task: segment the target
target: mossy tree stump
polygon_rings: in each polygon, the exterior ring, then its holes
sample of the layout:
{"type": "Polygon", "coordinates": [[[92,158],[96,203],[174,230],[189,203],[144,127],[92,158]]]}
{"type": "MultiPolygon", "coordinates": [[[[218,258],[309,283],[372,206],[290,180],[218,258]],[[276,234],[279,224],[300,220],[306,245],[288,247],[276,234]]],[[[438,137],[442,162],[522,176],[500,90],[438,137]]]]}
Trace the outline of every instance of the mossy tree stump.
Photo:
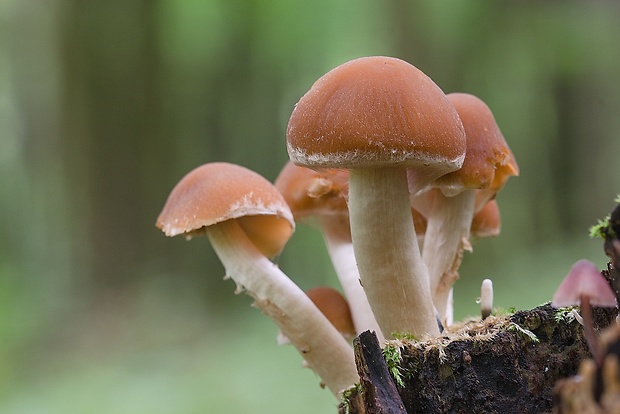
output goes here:
{"type": "MultiPolygon", "coordinates": [[[[519,311],[511,315],[493,316],[483,321],[471,321],[453,327],[439,337],[426,341],[402,339],[389,341],[382,352],[398,393],[407,413],[543,413],[552,411],[554,385],[559,380],[576,374],[581,361],[591,357],[583,336],[583,329],[570,310],[553,308],[547,303],[531,310],[519,311]]],[[[348,392],[339,408],[341,414],[374,414],[391,412],[381,405],[367,406],[363,397],[374,384],[363,383],[348,392]]],[[[609,325],[616,317],[617,309],[594,309],[595,329],[601,329],[609,325]]],[[[361,374],[365,362],[357,354],[356,361],[361,374]]]]}

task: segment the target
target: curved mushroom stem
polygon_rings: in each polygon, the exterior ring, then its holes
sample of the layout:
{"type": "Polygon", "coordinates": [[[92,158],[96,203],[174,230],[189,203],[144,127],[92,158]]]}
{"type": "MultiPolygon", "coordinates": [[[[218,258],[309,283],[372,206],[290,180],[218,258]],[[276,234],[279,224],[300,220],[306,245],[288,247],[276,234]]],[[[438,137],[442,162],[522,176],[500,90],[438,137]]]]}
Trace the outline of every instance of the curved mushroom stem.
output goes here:
{"type": "Polygon", "coordinates": [[[434,297],[433,301],[443,324],[452,319],[452,315],[447,315],[448,303],[451,289],[459,276],[458,269],[461,263],[464,250],[472,251],[469,243],[470,229],[474,213],[475,195],[475,190],[466,190],[454,196],[446,197],[440,191],[436,192],[432,208],[427,218],[427,229],[425,235],[422,257],[424,262],[428,267],[430,278],[430,287],[434,297]]]}
{"type": "Polygon", "coordinates": [[[254,305],[275,322],[283,333],[294,345],[308,364],[320,377],[323,382],[338,398],[342,391],[359,381],[352,349],[345,339],[318,309],[301,289],[284,274],[278,267],[259,252],[235,220],[229,220],[206,228],[207,234],[216,253],[225,267],[226,277],[234,280],[237,285],[236,294],[244,291],[255,300],[254,305]]]}
{"type": "Polygon", "coordinates": [[[592,310],[591,308],[589,295],[580,295],[580,301],[581,315],[583,319],[584,336],[589,349],[598,367],[602,367],[604,356],[601,351],[598,336],[594,329],[593,324],[592,310]]]}
{"type": "Polygon", "coordinates": [[[385,168],[369,169],[351,169],[349,183],[349,207],[352,241],[362,283],[371,307],[383,334],[388,337],[395,333],[409,333],[419,337],[426,335],[440,335],[434,311],[428,277],[428,271],[421,258],[411,214],[406,172],[404,168],[385,168]]]}
{"type": "Polygon", "coordinates": [[[380,329],[362,286],[352,244],[348,217],[344,215],[322,215],[320,219],[325,242],[334,268],[350,307],[355,328],[357,335],[368,330],[375,332],[380,343],[384,343],[384,337],[380,329]]]}

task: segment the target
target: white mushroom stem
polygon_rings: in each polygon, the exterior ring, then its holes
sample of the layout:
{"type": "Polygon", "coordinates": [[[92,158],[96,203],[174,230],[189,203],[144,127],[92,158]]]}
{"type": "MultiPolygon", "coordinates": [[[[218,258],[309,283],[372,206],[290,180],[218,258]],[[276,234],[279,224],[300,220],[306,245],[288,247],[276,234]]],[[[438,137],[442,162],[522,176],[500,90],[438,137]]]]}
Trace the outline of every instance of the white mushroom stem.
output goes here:
{"type": "Polygon", "coordinates": [[[490,316],[492,312],[493,302],[493,285],[491,279],[485,279],[482,281],[481,288],[480,304],[481,310],[481,316],[482,320],[483,320],[490,316]]]}
{"type": "Polygon", "coordinates": [[[452,325],[454,321],[454,305],[453,288],[451,288],[448,294],[446,305],[445,321],[441,321],[441,318],[439,314],[437,316],[440,321],[443,325],[444,327],[448,327],[452,325]]]}
{"type": "Polygon", "coordinates": [[[380,343],[384,342],[384,337],[372,311],[361,282],[352,244],[348,217],[344,215],[323,215],[320,219],[323,234],[327,248],[329,254],[336,273],[348,302],[357,335],[368,330],[375,332],[380,343]]]}
{"type": "Polygon", "coordinates": [[[349,190],[349,209],[352,241],[362,283],[373,312],[384,335],[388,337],[395,333],[410,333],[420,338],[425,335],[439,336],[439,330],[433,307],[427,269],[422,261],[413,224],[405,169],[398,168],[350,169],[349,190]]]}
{"type": "Polygon", "coordinates": [[[433,301],[443,324],[452,319],[452,315],[447,315],[450,292],[459,275],[458,271],[464,250],[472,251],[469,242],[470,228],[474,212],[475,190],[466,190],[452,197],[445,197],[441,192],[437,192],[432,208],[427,218],[427,229],[425,235],[422,257],[428,268],[430,279],[430,287],[433,294],[433,301]]]}
{"type": "Polygon", "coordinates": [[[215,251],[225,268],[227,278],[233,279],[237,285],[237,293],[244,291],[255,299],[254,305],[275,322],[283,333],[297,349],[308,364],[320,377],[322,381],[332,392],[335,396],[340,397],[342,391],[359,381],[352,349],[345,339],[318,309],[305,293],[281,271],[278,267],[259,252],[236,221],[230,220],[207,227],[207,234],[215,251]]]}

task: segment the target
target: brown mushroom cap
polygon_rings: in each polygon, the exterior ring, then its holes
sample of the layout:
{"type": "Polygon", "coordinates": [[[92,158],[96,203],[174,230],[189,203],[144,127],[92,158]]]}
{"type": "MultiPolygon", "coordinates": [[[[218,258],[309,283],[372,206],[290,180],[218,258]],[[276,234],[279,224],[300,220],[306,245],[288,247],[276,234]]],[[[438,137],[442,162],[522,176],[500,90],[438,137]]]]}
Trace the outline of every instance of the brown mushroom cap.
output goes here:
{"type": "Polygon", "coordinates": [[[457,169],[461,165],[465,150],[465,135],[458,115],[441,90],[432,80],[414,66],[399,59],[379,56],[355,59],[337,67],[318,79],[297,104],[290,118],[287,130],[287,145],[290,158],[295,164],[311,167],[339,167],[344,168],[382,165],[425,166],[434,165],[446,172],[457,169]]]}
{"type": "Polygon", "coordinates": [[[347,338],[351,338],[355,336],[355,330],[349,306],[346,300],[342,294],[336,290],[329,287],[321,286],[310,289],[306,293],[307,295],[317,307],[343,336],[347,338]]]}
{"type": "MultiPolygon", "coordinates": [[[[296,220],[299,221],[314,215],[348,215],[346,199],[348,195],[348,170],[333,168],[321,169],[317,171],[309,168],[298,166],[289,161],[285,165],[273,184],[280,192],[289,206],[296,220]]],[[[415,229],[418,236],[423,236],[426,229],[426,218],[412,206],[411,211],[415,229]]]]}
{"type": "Polygon", "coordinates": [[[508,177],[519,174],[519,169],[515,159],[500,130],[489,107],[476,96],[464,93],[451,93],[446,96],[457,111],[465,129],[467,140],[466,156],[460,169],[440,177],[435,184],[449,196],[468,188],[479,189],[483,188],[498,191],[503,187],[508,177]]]}
{"type": "Polygon", "coordinates": [[[471,226],[471,233],[474,237],[479,238],[495,237],[499,235],[501,227],[501,221],[499,209],[496,200],[492,199],[485,204],[484,207],[474,214],[471,226]]]}
{"type": "Polygon", "coordinates": [[[183,234],[188,237],[204,233],[205,227],[228,220],[236,219],[258,249],[268,257],[273,257],[280,252],[292,234],[294,227],[294,221],[291,212],[282,196],[267,179],[248,169],[231,163],[217,162],[202,165],[189,172],[172,190],[155,224],[168,236],[183,234]]]}
{"type": "Polygon", "coordinates": [[[290,208],[296,220],[310,216],[323,214],[334,215],[348,215],[346,200],[348,189],[348,171],[344,169],[322,169],[318,171],[296,165],[289,161],[283,168],[273,184],[280,191],[290,208]]]}

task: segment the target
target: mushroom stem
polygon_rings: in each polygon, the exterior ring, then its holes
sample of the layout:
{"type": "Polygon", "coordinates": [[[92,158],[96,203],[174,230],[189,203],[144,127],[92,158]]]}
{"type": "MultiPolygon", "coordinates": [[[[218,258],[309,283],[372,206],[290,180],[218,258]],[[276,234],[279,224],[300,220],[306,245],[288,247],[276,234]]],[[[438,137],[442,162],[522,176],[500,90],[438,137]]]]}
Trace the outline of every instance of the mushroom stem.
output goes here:
{"type": "Polygon", "coordinates": [[[273,263],[260,253],[237,222],[233,219],[207,227],[206,232],[217,255],[225,267],[226,277],[234,280],[237,285],[236,294],[244,291],[255,300],[254,305],[275,322],[283,333],[294,345],[311,368],[318,374],[325,385],[339,398],[341,391],[357,382],[358,378],[352,350],[349,344],[297,285],[293,282],[273,263]]]}
{"type": "Polygon", "coordinates": [[[493,306],[493,285],[491,279],[484,279],[481,285],[481,294],[480,298],[481,316],[482,320],[484,320],[491,315],[493,306]]]}
{"type": "Polygon", "coordinates": [[[434,311],[428,277],[428,271],[421,258],[411,214],[406,172],[404,168],[350,169],[349,192],[349,207],[352,241],[362,283],[373,312],[384,335],[389,336],[395,333],[410,333],[418,337],[425,335],[437,336],[439,331],[434,311]]]}
{"type": "Polygon", "coordinates": [[[380,343],[384,342],[384,338],[371,308],[360,280],[357,264],[354,253],[349,224],[347,216],[339,215],[324,215],[320,217],[324,239],[334,268],[350,307],[356,335],[368,330],[375,332],[380,343]]]}
{"type": "Polygon", "coordinates": [[[589,295],[580,295],[580,301],[581,315],[583,319],[584,336],[589,349],[598,367],[602,367],[604,356],[600,349],[598,336],[594,329],[592,312],[589,295]]]}
{"type": "Polygon", "coordinates": [[[443,324],[452,319],[452,315],[447,314],[450,292],[459,275],[458,271],[464,250],[472,251],[469,243],[470,229],[474,213],[475,195],[475,190],[465,190],[458,194],[448,198],[440,192],[436,192],[433,202],[433,207],[427,218],[427,229],[425,235],[422,257],[425,264],[427,265],[430,277],[430,288],[433,295],[433,301],[443,324]]]}

